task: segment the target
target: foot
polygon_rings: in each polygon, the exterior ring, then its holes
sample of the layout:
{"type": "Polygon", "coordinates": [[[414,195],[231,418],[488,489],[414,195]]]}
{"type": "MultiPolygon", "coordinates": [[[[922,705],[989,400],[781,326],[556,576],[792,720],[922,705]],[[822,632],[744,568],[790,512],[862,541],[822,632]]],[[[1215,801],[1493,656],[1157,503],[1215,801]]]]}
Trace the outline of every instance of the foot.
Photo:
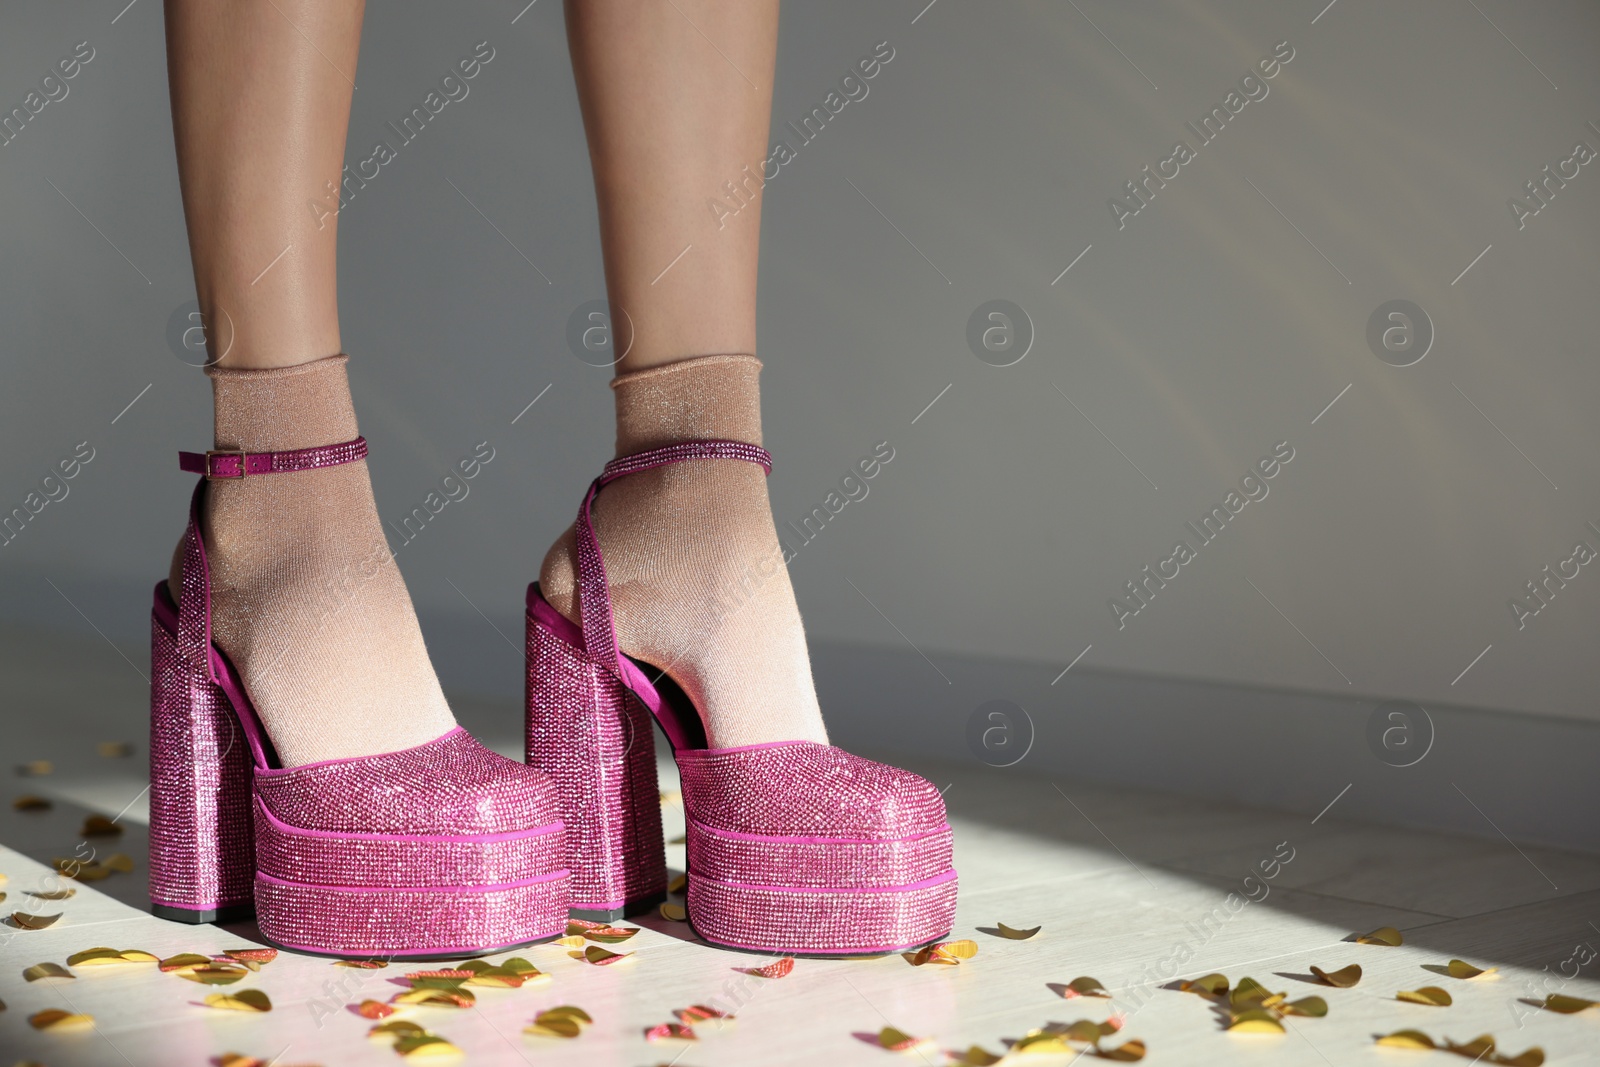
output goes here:
{"type": "MultiPolygon", "coordinates": [[[[409,595],[389,549],[374,502],[365,459],[329,468],[208,481],[203,504],[203,534],[211,575],[212,639],[235,666],[284,766],[396,751],[435,740],[456,726],[430,662],[409,595]]],[[[295,367],[270,370],[210,370],[215,392],[218,448],[258,451],[293,449],[348,441],[358,436],[342,355],[295,367]]],[[[175,589],[180,572],[175,560],[171,583],[175,589]]]]}
{"type": "MultiPolygon", "coordinates": [[[[606,569],[618,645],[624,653],[667,673],[700,709],[710,747],[730,747],[785,740],[827,741],[812,678],[804,631],[773,520],[762,468],[735,460],[689,461],[633,474],[608,485],[593,504],[593,523],[606,569]]],[[[620,376],[615,382],[619,456],[681,440],[717,438],[760,443],[758,362],[752,355],[706,356],[620,376]]],[[[581,622],[575,592],[576,554],[574,531],[570,527],[548,552],[541,570],[541,591],[549,603],[572,622],[581,622]]]]}

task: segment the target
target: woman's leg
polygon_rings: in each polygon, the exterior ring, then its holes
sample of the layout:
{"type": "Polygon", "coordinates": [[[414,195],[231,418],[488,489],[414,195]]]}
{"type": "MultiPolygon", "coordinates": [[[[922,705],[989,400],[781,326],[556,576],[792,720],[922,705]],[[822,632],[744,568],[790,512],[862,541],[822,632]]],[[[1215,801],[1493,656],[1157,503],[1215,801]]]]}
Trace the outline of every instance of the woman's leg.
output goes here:
{"type": "MultiPolygon", "coordinates": [[[[684,439],[719,438],[761,443],[755,338],[761,167],[766,155],[778,18],[778,0],[567,0],[568,34],[595,174],[608,289],[615,320],[630,320],[633,340],[614,382],[618,455],[684,439]],[[730,181],[750,203],[734,215],[714,209],[730,181]]],[[[790,739],[827,740],[810,673],[808,650],[759,466],[727,460],[689,463],[635,474],[608,487],[595,504],[595,525],[607,569],[620,648],[673,676],[700,708],[711,744],[720,747],[790,739]]],[[[546,556],[540,583],[551,604],[575,621],[574,544],[570,529],[546,556]]]]}
{"type": "Polygon", "coordinates": [[[719,220],[710,203],[725,199],[724,182],[743,180],[745,167],[758,176],[766,156],[778,22],[778,0],[566,0],[568,36],[595,178],[609,300],[626,311],[634,328],[631,348],[618,369],[624,373],[703,354],[755,351],[757,270],[760,224],[759,179],[749,184],[750,207],[719,220]]]}
{"type": "Polygon", "coordinates": [[[292,366],[341,351],[336,294],[336,214],[317,220],[307,203],[326,199],[325,182],[340,180],[365,0],[259,0],[221,5],[205,0],[168,0],[165,7],[169,73],[176,148],[198,298],[210,335],[211,359],[233,368],[292,366]]]}
{"type": "MultiPolygon", "coordinates": [[[[284,450],[344,442],[358,435],[342,357],[336,298],[336,215],[329,212],[341,171],[363,10],[362,0],[166,0],[166,20],[175,138],[196,286],[211,349],[217,448],[251,451],[284,450]]],[[[365,461],[315,470],[208,482],[203,520],[212,585],[213,638],[236,665],[285,765],[396,750],[428,742],[455,725],[431,667],[405,586],[388,548],[373,499],[365,461]]]]}

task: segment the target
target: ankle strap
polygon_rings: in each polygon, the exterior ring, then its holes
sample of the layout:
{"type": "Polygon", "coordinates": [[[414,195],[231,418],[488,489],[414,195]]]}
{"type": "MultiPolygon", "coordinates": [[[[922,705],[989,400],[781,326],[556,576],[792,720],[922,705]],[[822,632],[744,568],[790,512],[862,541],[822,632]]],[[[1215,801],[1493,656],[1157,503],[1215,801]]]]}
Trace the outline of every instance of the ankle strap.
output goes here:
{"type": "Polygon", "coordinates": [[[682,442],[647,450],[611,460],[591,485],[583,500],[575,526],[578,571],[576,583],[585,651],[620,673],[620,651],[616,643],[611,602],[604,564],[592,524],[591,509],[594,498],[603,486],[626,475],[689,460],[736,459],[759,464],[769,476],[772,464],[770,453],[759,446],[745,442],[726,440],[700,440],[682,442]]]}
{"type": "Polygon", "coordinates": [[[758,463],[769,476],[772,465],[771,455],[764,449],[751,443],[727,440],[697,440],[676,443],[613,459],[605,465],[598,481],[602,486],[625,475],[688,460],[729,458],[758,463]]]}
{"type": "Polygon", "coordinates": [[[203,475],[209,479],[234,479],[254,475],[301,471],[348,463],[365,458],[369,452],[366,438],[359,436],[350,442],[295,450],[250,452],[242,450],[214,449],[203,453],[179,452],[180,470],[203,475]]]}

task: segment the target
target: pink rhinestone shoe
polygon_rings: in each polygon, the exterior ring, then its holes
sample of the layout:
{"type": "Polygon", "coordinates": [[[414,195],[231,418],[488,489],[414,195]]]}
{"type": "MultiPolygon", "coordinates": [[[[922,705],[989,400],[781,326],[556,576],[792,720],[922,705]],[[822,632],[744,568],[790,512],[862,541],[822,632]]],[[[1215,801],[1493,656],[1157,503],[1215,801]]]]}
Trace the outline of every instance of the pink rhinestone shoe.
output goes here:
{"type": "Polygon", "coordinates": [[[618,477],[672,463],[726,458],[758,463],[770,473],[771,457],[755,444],[727,441],[690,441],[612,460],[589,489],[576,522],[580,628],[558,613],[532,584],[527,597],[527,760],[555,778],[566,816],[574,916],[606,922],[652,906],[666,895],[666,869],[650,723],[653,715],[671,744],[680,770],[687,823],[688,913],[696,933],[712,944],[752,951],[824,956],[896,952],[940,939],[951,930],[957,893],[950,831],[939,792],[921,777],[814,742],[794,741],[709,749],[701,717],[686,694],[661,671],[632,659],[617,648],[605,568],[591,522],[591,504],[602,487],[618,477]]]}
{"type": "Polygon", "coordinates": [[[282,768],[236,672],[210,636],[210,581],[200,517],[206,479],[253,476],[346,463],[366,456],[366,441],[359,438],[345,444],[287,452],[180,454],[182,468],[204,475],[193,496],[176,601],[164,580],[156,586],[152,619],[150,891],[154,914],[181,922],[207,923],[254,916],[264,937],[282,948],[319,954],[425,958],[484,954],[561,935],[570,903],[564,832],[553,786],[547,775],[488,751],[461,729],[403,751],[282,768]]]}

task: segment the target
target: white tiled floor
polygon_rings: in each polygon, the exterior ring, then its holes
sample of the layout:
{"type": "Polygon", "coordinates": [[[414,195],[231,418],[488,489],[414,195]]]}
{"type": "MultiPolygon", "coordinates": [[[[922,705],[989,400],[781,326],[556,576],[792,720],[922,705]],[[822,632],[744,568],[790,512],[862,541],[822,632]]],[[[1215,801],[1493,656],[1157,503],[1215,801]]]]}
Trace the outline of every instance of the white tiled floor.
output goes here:
{"type": "MultiPolygon", "coordinates": [[[[912,967],[899,957],[865,961],[799,961],[788,979],[744,981],[733,969],[762,961],[695,943],[685,927],[650,917],[626,946],[636,957],[612,967],[588,966],[551,945],[522,951],[552,979],[517,990],[480,990],[476,1009],[410,1008],[409,1017],[458,1044],[468,1063],[893,1064],[898,1058],[861,1040],[887,1024],[937,1041],[939,1050],[990,1049],[1046,1024],[1127,1013],[1123,1036],[1146,1040],[1149,1063],[1406,1064],[1422,1054],[1377,1049],[1373,1035],[1409,1026],[1462,1041],[1488,1031],[1511,1053],[1542,1045],[1550,1063],[1600,1062],[1600,1009],[1563,1017],[1524,1004],[1552,991],[1600,999],[1600,958],[1569,980],[1560,973],[1578,946],[1600,946],[1600,858],[1338,821],[1336,809],[1321,820],[969,767],[916,767],[946,789],[956,831],[962,894],[955,936],[977,940],[979,955],[958,967],[912,967]],[[1173,978],[1212,972],[1252,976],[1293,996],[1322,995],[1332,1009],[1326,1018],[1291,1020],[1284,1036],[1229,1036],[1207,1001],[1167,988],[1173,978]],[[738,1022],[691,1045],[645,1042],[644,1030],[696,1002],[736,1007],[738,1022]],[[522,1036],[536,1012],[560,1004],[580,1005],[596,1022],[573,1042],[522,1036]],[[1223,902],[1284,841],[1294,852],[1259,900],[1231,914],[1223,902]],[[1309,965],[1335,969],[1355,961],[1366,971],[1357,988],[1341,990],[1311,985],[1309,965]],[[1461,982],[1429,970],[1454,957],[1501,968],[1499,980],[1461,982]],[[1049,986],[1084,974],[1101,979],[1115,998],[1062,1000],[1049,986]],[[1398,1003],[1396,990],[1441,984],[1456,997],[1451,1008],[1398,1003]],[[1347,937],[1382,925],[1402,928],[1407,945],[1396,949],[1352,944],[1347,937]],[[997,923],[1044,928],[1032,941],[1009,941],[981,931],[997,923]]],[[[0,832],[1,911],[63,912],[62,921],[43,932],[0,928],[0,1063],[200,1065],[233,1051],[288,1065],[399,1062],[349,1006],[393,995],[405,968],[352,972],[322,959],[285,954],[237,987],[267,990],[275,1006],[268,1016],[221,1012],[202,1005],[207,989],[139,965],[80,970],[72,981],[26,983],[22,969],[94,946],[212,953],[251,943],[253,928],[183,927],[144,913],[143,699],[136,671],[117,661],[78,666],[70,700],[36,676],[58,668],[47,647],[24,648],[25,656],[5,656],[8,682],[33,717],[9,728],[0,832]],[[135,856],[137,870],[88,885],[59,905],[29,899],[53,857],[72,855],[88,811],[116,815],[129,801],[121,838],[92,840],[96,848],[135,856]],[[36,1033],[26,1018],[48,1007],[90,1013],[98,1026],[80,1034],[36,1033]],[[16,813],[8,800],[27,791],[53,797],[52,811],[16,813]],[[12,764],[50,758],[57,768],[46,778],[11,777],[12,764]],[[97,756],[97,741],[135,740],[133,759],[97,756]]],[[[462,719],[503,752],[518,750],[516,708],[457,702],[462,719]]],[[[669,838],[681,832],[681,810],[667,807],[669,838]]],[[[947,1064],[943,1051],[928,1050],[910,1062],[947,1064]]],[[[668,860],[681,869],[683,847],[671,845],[668,860]]],[[[1068,1057],[1028,1057],[1045,1067],[1068,1057]]]]}

